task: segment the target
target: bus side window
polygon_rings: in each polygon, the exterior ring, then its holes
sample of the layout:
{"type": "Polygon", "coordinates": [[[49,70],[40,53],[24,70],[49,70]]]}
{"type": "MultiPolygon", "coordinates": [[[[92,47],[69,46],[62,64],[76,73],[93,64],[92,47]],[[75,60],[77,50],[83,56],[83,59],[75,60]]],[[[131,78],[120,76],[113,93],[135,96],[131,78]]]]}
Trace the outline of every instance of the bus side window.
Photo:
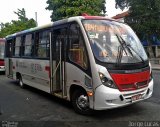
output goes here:
{"type": "Polygon", "coordinates": [[[15,40],[16,39],[9,39],[11,40],[7,40],[6,45],[6,46],[5,50],[6,48],[5,52],[5,56],[8,57],[12,57],[13,50],[12,46],[15,40]]]}
{"type": "Polygon", "coordinates": [[[13,55],[17,57],[20,57],[20,53],[21,41],[21,37],[16,37],[16,40],[14,46],[14,51],[13,55]]]}
{"type": "Polygon", "coordinates": [[[56,59],[60,59],[60,56],[63,61],[65,58],[65,51],[66,47],[64,47],[66,43],[66,39],[67,41],[66,36],[67,38],[66,31],[67,31],[65,27],[63,28],[64,27],[57,29],[56,28],[53,32],[54,43],[55,51],[52,52],[55,53],[54,56],[56,59]],[[61,53],[61,57],[60,55],[61,53]]]}
{"type": "Polygon", "coordinates": [[[33,48],[34,38],[34,34],[28,34],[25,36],[24,43],[24,56],[31,56],[33,53],[33,48]]]}
{"type": "Polygon", "coordinates": [[[36,52],[36,57],[42,58],[46,58],[49,57],[49,43],[50,45],[49,40],[49,30],[45,30],[45,31],[40,32],[36,34],[36,46],[35,44],[36,48],[35,46],[36,52]]]}
{"type": "Polygon", "coordinates": [[[70,26],[69,41],[69,46],[70,44],[69,51],[69,57],[71,61],[77,64],[82,67],[82,68],[87,69],[88,65],[87,53],[86,49],[84,45],[84,40],[82,34],[78,25],[79,24],[73,24],[70,26]]]}

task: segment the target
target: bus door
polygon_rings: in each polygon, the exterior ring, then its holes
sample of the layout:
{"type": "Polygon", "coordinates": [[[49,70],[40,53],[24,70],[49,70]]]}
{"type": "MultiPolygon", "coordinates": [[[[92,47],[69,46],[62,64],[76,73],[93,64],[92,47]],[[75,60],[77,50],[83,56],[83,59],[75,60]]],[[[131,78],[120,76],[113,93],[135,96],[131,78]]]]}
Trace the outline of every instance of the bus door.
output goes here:
{"type": "Polygon", "coordinates": [[[13,77],[13,66],[11,56],[12,58],[12,49],[11,51],[12,47],[12,46],[14,42],[13,38],[12,40],[7,40],[6,44],[5,57],[6,57],[5,60],[5,64],[6,72],[5,72],[8,77],[13,77]]]}
{"type": "Polygon", "coordinates": [[[52,42],[52,46],[53,48],[51,49],[52,53],[52,65],[51,78],[52,76],[51,80],[52,84],[51,82],[51,93],[52,93],[60,97],[62,97],[64,98],[66,94],[66,80],[65,73],[66,75],[65,69],[66,53],[66,49],[67,45],[66,47],[67,39],[67,29],[65,28],[61,28],[63,29],[57,29],[53,31],[52,42]]]}

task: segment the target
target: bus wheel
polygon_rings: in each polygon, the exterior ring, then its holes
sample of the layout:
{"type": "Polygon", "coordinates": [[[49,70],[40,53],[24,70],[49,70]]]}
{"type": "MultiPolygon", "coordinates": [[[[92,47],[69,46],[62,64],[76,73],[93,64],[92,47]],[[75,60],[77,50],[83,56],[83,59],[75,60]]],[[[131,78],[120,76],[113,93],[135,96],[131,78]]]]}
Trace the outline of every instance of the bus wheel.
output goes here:
{"type": "Polygon", "coordinates": [[[89,101],[88,97],[86,93],[82,91],[77,91],[79,90],[75,91],[72,95],[72,104],[76,112],[82,114],[86,115],[90,115],[92,112],[92,111],[89,107],[89,101]]]}
{"type": "Polygon", "coordinates": [[[22,80],[22,77],[20,75],[18,79],[18,83],[22,89],[23,88],[24,88],[25,85],[24,84],[22,80]]]}

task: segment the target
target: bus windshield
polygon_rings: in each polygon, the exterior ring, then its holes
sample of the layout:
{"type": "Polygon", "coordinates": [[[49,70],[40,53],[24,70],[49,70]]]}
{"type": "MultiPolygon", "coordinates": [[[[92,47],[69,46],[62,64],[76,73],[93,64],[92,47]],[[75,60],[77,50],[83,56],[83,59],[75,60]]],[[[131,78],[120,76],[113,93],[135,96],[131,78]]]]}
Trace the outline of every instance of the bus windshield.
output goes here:
{"type": "Polygon", "coordinates": [[[4,55],[5,43],[4,42],[0,42],[0,59],[4,59],[4,55]]]}
{"type": "Polygon", "coordinates": [[[83,20],[82,22],[89,38],[90,44],[94,55],[96,59],[102,62],[113,63],[134,63],[146,61],[148,58],[142,45],[140,41],[136,35],[133,31],[128,25],[114,21],[102,20],[83,20]]]}

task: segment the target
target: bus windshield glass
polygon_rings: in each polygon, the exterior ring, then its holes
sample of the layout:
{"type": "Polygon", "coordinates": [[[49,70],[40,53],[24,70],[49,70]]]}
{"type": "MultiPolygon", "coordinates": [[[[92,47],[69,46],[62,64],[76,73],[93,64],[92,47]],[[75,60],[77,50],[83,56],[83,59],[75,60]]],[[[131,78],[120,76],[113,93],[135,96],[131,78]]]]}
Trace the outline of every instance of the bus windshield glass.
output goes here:
{"type": "Polygon", "coordinates": [[[132,63],[143,62],[147,60],[148,58],[142,45],[140,41],[136,35],[131,28],[127,25],[126,24],[114,21],[102,20],[83,20],[83,25],[86,31],[89,38],[89,41],[94,55],[96,59],[102,62],[113,63],[132,63]]]}
{"type": "Polygon", "coordinates": [[[4,59],[4,55],[5,43],[0,41],[0,59],[4,59]]]}

